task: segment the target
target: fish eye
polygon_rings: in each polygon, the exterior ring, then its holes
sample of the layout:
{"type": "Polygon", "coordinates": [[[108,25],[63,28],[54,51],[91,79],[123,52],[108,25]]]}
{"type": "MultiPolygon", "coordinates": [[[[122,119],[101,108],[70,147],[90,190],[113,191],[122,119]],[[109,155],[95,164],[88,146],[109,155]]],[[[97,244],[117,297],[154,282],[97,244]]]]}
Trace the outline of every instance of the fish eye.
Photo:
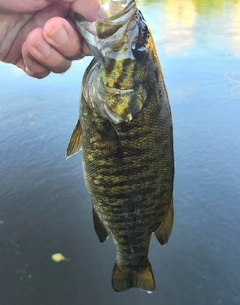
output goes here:
{"type": "Polygon", "coordinates": [[[139,41],[137,41],[132,43],[132,50],[133,54],[136,59],[136,60],[141,61],[144,57],[146,53],[146,46],[143,42],[139,41]]]}

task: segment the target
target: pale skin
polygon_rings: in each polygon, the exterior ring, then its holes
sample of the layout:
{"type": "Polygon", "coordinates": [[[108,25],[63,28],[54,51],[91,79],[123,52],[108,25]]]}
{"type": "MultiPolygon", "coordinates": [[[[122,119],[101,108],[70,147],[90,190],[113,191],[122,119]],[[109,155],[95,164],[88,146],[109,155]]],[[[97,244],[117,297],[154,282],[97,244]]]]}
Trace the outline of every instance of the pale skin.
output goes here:
{"type": "Polygon", "coordinates": [[[7,63],[11,63],[19,67],[30,76],[38,78],[44,78],[52,72],[58,73],[62,73],[70,68],[72,60],[81,58],[85,55],[91,54],[86,44],[81,38],[75,26],[73,19],[74,12],[77,12],[84,16],[86,20],[92,21],[96,20],[100,5],[100,0],[25,0],[0,0],[0,61],[7,63]]]}

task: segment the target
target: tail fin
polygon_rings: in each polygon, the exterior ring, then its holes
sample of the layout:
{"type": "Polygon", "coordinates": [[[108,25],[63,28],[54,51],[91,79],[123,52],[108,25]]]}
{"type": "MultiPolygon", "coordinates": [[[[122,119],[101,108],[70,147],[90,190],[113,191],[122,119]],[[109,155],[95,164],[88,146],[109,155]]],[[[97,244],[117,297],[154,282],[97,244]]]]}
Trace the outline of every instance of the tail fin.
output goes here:
{"type": "Polygon", "coordinates": [[[112,286],[115,291],[120,292],[128,289],[132,287],[143,289],[149,291],[153,291],[155,288],[155,284],[154,277],[152,271],[151,265],[150,263],[145,267],[144,268],[135,270],[125,267],[118,266],[116,262],[113,270],[112,281],[112,286]]]}

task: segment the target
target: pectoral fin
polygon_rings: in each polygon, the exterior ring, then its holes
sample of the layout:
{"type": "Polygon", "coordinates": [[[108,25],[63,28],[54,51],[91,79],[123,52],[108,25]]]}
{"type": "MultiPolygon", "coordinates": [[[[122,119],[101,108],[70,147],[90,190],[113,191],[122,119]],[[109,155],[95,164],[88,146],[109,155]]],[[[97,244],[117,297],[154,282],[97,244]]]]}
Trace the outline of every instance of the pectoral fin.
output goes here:
{"type": "Polygon", "coordinates": [[[174,213],[173,204],[173,200],[171,197],[171,202],[167,211],[159,226],[154,233],[158,240],[162,245],[165,245],[167,243],[171,233],[173,225],[173,219],[174,213]]]}
{"type": "Polygon", "coordinates": [[[123,157],[123,150],[120,137],[118,132],[116,128],[112,122],[108,120],[102,119],[101,120],[97,119],[96,121],[95,119],[95,126],[99,134],[105,142],[106,143],[106,147],[109,152],[111,152],[112,157],[117,157],[115,158],[122,159],[123,157]]]}
{"type": "Polygon", "coordinates": [[[82,129],[79,119],[74,129],[72,134],[67,148],[66,157],[68,158],[79,151],[81,149],[82,141],[82,129]]]}

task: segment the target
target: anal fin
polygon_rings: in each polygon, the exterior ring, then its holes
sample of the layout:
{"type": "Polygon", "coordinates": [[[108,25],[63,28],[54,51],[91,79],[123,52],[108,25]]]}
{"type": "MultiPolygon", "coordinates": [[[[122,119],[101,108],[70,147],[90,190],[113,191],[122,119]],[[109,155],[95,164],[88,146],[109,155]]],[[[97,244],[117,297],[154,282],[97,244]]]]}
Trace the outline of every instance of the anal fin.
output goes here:
{"type": "Polygon", "coordinates": [[[117,261],[114,266],[112,278],[112,286],[115,291],[119,292],[124,291],[133,287],[143,289],[148,291],[149,292],[153,291],[155,288],[155,282],[150,262],[146,267],[137,269],[132,269],[125,267],[118,266],[117,261]]]}
{"type": "Polygon", "coordinates": [[[95,231],[100,241],[100,242],[104,242],[107,238],[109,234],[108,230],[107,229],[100,218],[97,211],[95,210],[94,205],[92,209],[93,219],[95,231]]]}
{"type": "Polygon", "coordinates": [[[76,125],[73,131],[67,148],[66,157],[68,158],[79,151],[81,149],[82,141],[82,128],[79,120],[78,120],[76,125]]]}
{"type": "Polygon", "coordinates": [[[165,245],[167,243],[171,233],[173,225],[174,210],[173,205],[173,198],[171,198],[171,201],[168,209],[158,228],[154,231],[154,233],[158,240],[162,245],[165,245]]]}

